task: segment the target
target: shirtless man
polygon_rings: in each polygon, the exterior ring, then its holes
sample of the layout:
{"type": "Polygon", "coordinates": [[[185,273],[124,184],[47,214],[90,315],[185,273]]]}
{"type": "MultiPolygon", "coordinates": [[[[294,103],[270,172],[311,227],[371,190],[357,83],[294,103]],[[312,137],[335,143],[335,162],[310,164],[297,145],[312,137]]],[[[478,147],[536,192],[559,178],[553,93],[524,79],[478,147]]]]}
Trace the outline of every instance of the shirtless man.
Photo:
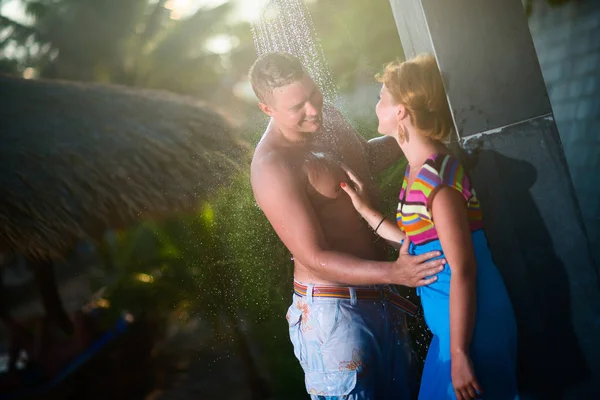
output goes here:
{"type": "Polygon", "coordinates": [[[295,354],[304,369],[306,387],[311,398],[380,399],[409,399],[414,397],[414,381],[411,377],[411,355],[405,323],[405,312],[412,312],[414,306],[394,292],[389,283],[414,287],[428,284],[437,279],[434,275],[442,269],[443,260],[429,260],[440,254],[432,253],[413,257],[408,254],[408,243],[403,244],[396,262],[386,262],[386,245],[360,217],[347,194],[340,187],[340,183],[350,181],[339,163],[344,162],[364,183],[363,188],[374,202],[378,199],[373,176],[397,161],[401,151],[393,139],[384,137],[366,141],[351,128],[336,109],[323,103],[323,98],[318,88],[294,56],[283,53],[270,53],[260,57],[251,68],[249,76],[261,110],[272,119],[256,149],[251,166],[251,180],[256,201],[280,238],[294,256],[294,297],[286,317],[295,354]]]}

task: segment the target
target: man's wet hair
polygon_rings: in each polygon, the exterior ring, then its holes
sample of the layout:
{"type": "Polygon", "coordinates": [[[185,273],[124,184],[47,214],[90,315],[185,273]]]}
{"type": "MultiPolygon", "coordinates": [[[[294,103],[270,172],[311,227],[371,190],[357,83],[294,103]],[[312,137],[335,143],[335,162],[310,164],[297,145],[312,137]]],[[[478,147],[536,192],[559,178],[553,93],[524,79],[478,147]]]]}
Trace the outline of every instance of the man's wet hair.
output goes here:
{"type": "Polygon", "coordinates": [[[291,54],[283,52],[270,52],[259,57],[251,67],[249,73],[250,82],[254,91],[260,102],[267,103],[270,99],[274,89],[285,86],[297,81],[301,80],[305,73],[305,71],[299,59],[291,54]]]}

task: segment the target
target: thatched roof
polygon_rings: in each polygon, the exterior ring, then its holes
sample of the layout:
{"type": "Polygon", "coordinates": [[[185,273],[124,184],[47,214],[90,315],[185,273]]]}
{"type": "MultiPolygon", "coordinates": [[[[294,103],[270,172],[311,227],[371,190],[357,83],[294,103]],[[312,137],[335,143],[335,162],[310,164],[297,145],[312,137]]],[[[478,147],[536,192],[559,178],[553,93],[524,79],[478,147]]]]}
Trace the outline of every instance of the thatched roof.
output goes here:
{"type": "Polygon", "coordinates": [[[109,227],[122,227],[139,219],[192,208],[213,189],[226,182],[226,178],[235,169],[245,150],[236,140],[229,125],[222,116],[193,100],[164,92],[129,89],[115,86],[47,81],[31,81],[0,75],[0,251],[12,250],[30,257],[60,257],[70,250],[76,241],[84,237],[96,237],[109,227]]]}

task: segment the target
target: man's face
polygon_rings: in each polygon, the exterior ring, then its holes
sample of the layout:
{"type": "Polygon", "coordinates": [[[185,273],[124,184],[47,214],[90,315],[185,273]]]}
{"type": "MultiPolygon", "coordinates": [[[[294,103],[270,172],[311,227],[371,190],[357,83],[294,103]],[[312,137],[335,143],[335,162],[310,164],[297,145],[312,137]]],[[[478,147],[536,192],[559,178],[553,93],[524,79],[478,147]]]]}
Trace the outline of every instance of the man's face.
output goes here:
{"type": "Polygon", "coordinates": [[[260,107],[267,115],[272,117],[279,127],[284,129],[307,133],[313,133],[319,130],[322,125],[322,119],[323,97],[318,88],[308,75],[304,74],[303,78],[286,86],[275,88],[267,104],[261,102],[260,107]]]}

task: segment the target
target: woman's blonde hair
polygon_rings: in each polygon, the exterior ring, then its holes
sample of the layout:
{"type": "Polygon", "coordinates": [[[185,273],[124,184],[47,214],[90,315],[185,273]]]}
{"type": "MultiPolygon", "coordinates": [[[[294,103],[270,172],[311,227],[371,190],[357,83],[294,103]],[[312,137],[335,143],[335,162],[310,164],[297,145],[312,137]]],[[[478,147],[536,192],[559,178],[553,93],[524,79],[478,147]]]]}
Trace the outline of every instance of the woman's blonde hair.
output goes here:
{"type": "Polygon", "coordinates": [[[454,127],[450,110],[445,93],[441,75],[434,57],[428,54],[422,54],[403,62],[392,62],[385,67],[384,71],[376,76],[376,80],[384,84],[397,104],[404,105],[414,127],[427,137],[442,142],[447,142],[454,127]]]}

